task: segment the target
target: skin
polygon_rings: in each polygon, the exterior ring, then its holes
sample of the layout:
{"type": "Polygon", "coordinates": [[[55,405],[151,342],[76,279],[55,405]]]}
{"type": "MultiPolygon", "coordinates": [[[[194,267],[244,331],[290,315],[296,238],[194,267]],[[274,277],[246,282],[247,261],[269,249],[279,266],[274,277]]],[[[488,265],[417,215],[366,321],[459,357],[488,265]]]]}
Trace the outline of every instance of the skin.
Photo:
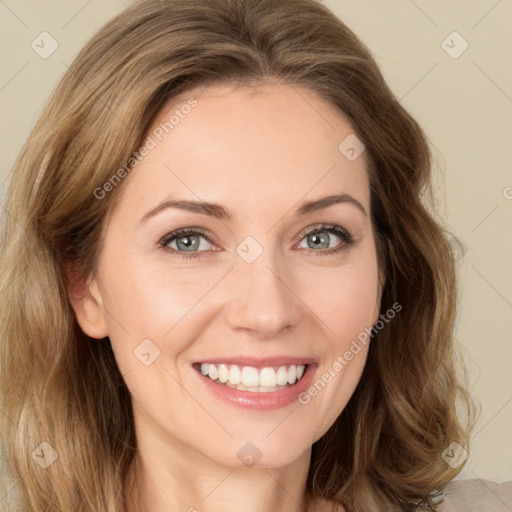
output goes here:
{"type": "MultiPolygon", "coordinates": [[[[335,204],[299,217],[294,213],[302,202],[336,194],[349,193],[370,213],[370,194],[364,154],[351,162],[337,149],[340,142],[355,131],[340,112],[310,91],[281,84],[263,84],[257,88],[216,85],[175,98],[163,108],[148,134],[193,95],[198,104],[156,145],[123,182],[122,196],[106,227],[104,244],[95,273],[86,280],[84,297],[71,299],[81,328],[92,338],[109,337],[121,372],[132,395],[138,444],[137,465],[129,475],[142,487],[149,510],[260,512],[271,510],[300,511],[313,443],[328,430],[352,396],[365,364],[368,347],[364,347],[323,390],[306,405],[295,404],[270,412],[239,409],[211,395],[198,392],[198,376],[190,364],[208,358],[237,355],[314,357],[318,364],[318,378],[345,352],[358,334],[378,319],[383,276],[379,273],[371,219],[350,203],[335,204]],[[335,224],[351,232],[356,242],[349,248],[330,255],[318,255],[324,249],[309,245],[304,230],[320,223],[335,224]],[[158,241],[175,229],[201,226],[213,239],[213,244],[200,237],[199,257],[188,259],[158,246],[158,241]],[[151,209],[170,197],[219,203],[233,212],[232,220],[222,220],[170,207],[141,224],[141,218],[151,209]],[[134,350],[147,337],[162,351],[150,366],[145,366],[134,355],[134,350]],[[263,253],[249,265],[235,250],[248,235],[261,245],[263,253]],[[259,461],[249,469],[237,457],[237,452],[249,441],[262,453],[259,461]]],[[[342,239],[326,231],[332,248],[346,245],[342,239]]],[[[137,497],[128,499],[127,511],[142,510],[137,497]]],[[[175,239],[167,246],[179,250],[175,239]]]]}

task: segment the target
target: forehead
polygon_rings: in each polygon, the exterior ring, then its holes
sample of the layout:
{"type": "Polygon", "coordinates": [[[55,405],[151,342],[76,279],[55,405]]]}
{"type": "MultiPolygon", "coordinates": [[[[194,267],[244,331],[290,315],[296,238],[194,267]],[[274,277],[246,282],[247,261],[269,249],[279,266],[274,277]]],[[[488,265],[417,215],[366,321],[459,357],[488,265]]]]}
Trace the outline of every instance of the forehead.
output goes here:
{"type": "Polygon", "coordinates": [[[340,149],[340,143],[354,135],[354,129],[344,115],[335,107],[307,89],[277,84],[252,87],[246,86],[218,85],[192,90],[169,101],[157,115],[147,133],[147,138],[152,148],[134,169],[127,179],[125,194],[139,205],[162,200],[170,194],[195,199],[211,200],[225,204],[233,211],[252,209],[252,213],[272,203],[293,204],[304,198],[313,198],[323,194],[348,193],[356,196],[363,204],[368,205],[369,196],[365,157],[364,153],[351,162],[340,149]]]}

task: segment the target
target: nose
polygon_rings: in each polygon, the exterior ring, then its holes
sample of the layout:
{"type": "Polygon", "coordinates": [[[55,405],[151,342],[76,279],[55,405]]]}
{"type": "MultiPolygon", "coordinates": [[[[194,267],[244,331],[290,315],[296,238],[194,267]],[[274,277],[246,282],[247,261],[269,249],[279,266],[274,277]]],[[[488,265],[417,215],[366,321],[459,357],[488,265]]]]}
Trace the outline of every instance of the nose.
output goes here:
{"type": "Polygon", "coordinates": [[[281,332],[287,329],[292,330],[297,326],[301,318],[302,304],[299,297],[294,293],[292,272],[286,267],[284,262],[278,265],[277,259],[271,256],[270,251],[264,251],[254,262],[248,263],[241,258],[237,258],[234,269],[229,273],[229,280],[226,284],[228,296],[227,319],[231,328],[238,331],[245,331],[253,337],[260,339],[270,339],[278,337],[281,332]]]}

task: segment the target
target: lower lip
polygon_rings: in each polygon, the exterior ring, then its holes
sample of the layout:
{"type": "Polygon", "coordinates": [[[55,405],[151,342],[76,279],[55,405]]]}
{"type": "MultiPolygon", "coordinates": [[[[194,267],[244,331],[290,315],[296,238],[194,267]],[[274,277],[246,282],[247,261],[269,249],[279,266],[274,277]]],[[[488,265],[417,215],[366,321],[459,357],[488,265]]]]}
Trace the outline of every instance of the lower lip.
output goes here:
{"type": "Polygon", "coordinates": [[[312,364],[308,364],[305,372],[301,379],[293,385],[283,389],[270,392],[255,392],[238,390],[215,382],[198,371],[194,369],[204,386],[216,397],[238,408],[263,411],[280,409],[298,401],[298,396],[305,391],[309,387],[315,373],[316,365],[312,364]]]}

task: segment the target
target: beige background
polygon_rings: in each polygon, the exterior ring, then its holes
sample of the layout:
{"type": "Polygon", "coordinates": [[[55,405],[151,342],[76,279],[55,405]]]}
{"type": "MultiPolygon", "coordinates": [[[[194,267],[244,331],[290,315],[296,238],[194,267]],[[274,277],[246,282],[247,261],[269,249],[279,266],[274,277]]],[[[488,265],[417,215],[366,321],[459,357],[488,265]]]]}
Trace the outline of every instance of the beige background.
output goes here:
{"type": "MultiPolygon", "coordinates": [[[[474,433],[471,454],[460,478],[483,478],[501,481],[512,479],[512,337],[510,329],[512,317],[512,155],[512,31],[512,0],[395,0],[327,0],[326,4],[359,35],[374,53],[388,82],[404,106],[416,117],[427,133],[434,147],[439,185],[440,213],[447,225],[465,247],[459,265],[463,293],[458,318],[457,338],[464,347],[470,370],[470,388],[482,405],[482,414],[474,433]],[[464,47],[464,40],[469,46],[465,52],[453,59],[464,47]],[[461,35],[448,37],[455,30],[461,35]]],[[[99,27],[129,3],[121,0],[0,0],[0,42],[1,46],[0,89],[1,133],[0,202],[2,206],[7,178],[15,158],[51,91],[78,51],[99,27]],[[52,55],[43,60],[30,45],[44,31],[49,32],[59,45],[52,55]]]]}

